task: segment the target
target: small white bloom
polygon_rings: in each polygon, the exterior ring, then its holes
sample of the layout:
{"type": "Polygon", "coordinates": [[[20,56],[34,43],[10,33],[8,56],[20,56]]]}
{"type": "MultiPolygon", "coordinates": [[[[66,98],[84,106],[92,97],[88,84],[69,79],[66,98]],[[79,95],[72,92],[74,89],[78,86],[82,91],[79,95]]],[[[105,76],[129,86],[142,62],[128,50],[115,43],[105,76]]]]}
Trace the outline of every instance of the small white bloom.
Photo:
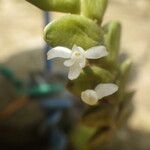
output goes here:
{"type": "Polygon", "coordinates": [[[94,105],[98,102],[98,98],[97,93],[93,90],[87,90],[83,92],[82,91],[81,97],[84,102],[90,105],[94,105]]]}
{"type": "Polygon", "coordinates": [[[75,45],[74,45],[72,49],[72,50],[65,47],[61,47],[59,46],[51,49],[47,54],[47,58],[50,59],[51,59],[59,57],[69,59],[63,62],[65,66],[70,68],[69,71],[68,78],[71,80],[75,79],[79,76],[82,69],[83,68],[86,66],[86,59],[97,59],[108,55],[108,52],[107,52],[105,47],[103,46],[99,46],[93,47],[87,50],[86,51],[82,49],[82,48],[75,45]]]}
{"type": "Polygon", "coordinates": [[[98,84],[94,90],[86,90],[81,93],[81,99],[86,103],[90,105],[96,105],[98,101],[98,100],[102,99],[102,98],[110,95],[114,93],[118,90],[118,86],[114,84],[110,83],[105,83],[107,84],[98,84]]]}

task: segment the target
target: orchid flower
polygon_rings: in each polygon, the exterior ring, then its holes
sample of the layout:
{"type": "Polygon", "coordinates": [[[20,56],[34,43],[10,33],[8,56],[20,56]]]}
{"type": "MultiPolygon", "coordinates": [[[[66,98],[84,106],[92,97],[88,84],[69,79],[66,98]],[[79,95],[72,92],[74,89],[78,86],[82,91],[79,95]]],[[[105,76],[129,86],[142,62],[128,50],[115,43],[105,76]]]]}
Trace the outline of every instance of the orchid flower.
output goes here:
{"type": "Polygon", "coordinates": [[[86,51],[82,48],[78,46],[74,45],[72,49],[72,50],[68,48],[59,46],[57,47],[52,48],[47,54],[48,61],[50,59],[51,59],[59,57],[69,59],[63,62],[65,66],[70,68],[69,71],[68,78],[71,80],[75,79],[79,76],[82,69],[83,68],[86,66],[86,59],[98,59],[100,58],[108,55],[108,52],[107,52],[105,47],[103,46],[98,46],[90,48],[87,50],[86,51]]]}
{"type": "Polygon", "coordinates": [[[102,99],[102,98],[110,95],[114,93],[118,90],[118,86],[114,84],[110,83],[105,83],[107,84],[98,84],[94,90],[89,89],[82,92],[81,95],[81,99],[86,103],[90,105],[96,105],[98,102],[98,100],[102,99]]]}

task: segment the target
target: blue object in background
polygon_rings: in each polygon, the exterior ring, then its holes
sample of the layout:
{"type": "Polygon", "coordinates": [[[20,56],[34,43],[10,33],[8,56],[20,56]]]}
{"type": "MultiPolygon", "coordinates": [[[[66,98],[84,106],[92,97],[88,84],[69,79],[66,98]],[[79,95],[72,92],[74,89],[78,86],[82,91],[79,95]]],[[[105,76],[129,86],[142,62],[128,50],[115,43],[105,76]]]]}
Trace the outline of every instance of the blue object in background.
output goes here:
{"type": "Polygon", "coordinates": [[[40,102],[40,106],[45,109],[61,109],[59,110],[67,109],[73,107],[73,101],[68,99],[63,99],[54,98],[50,99],[44,99],[40,102]]]}
{"type": "Polygon", "coordinates": [[[49,139],[50,137],[50,149],[48,150],[66,150],[67,148],[68,141],[65,134],[60,130],[58,128],[54,128],[51,132],[49,139]]]}
{"type": "MultiPolygon", "coordinates": [[[[47,60],[47,52],[52,48],[47,44],[46,43],[44,50],[45,50],[44,55],[45,64],[44,71],[47,73],[51,72],[52,68],[52,64],[51,60],[47,60]]],[[[44,12],[44,27],[50,22],[51,18],[50,14],[48,13],[50,12],[44,12]]]]}

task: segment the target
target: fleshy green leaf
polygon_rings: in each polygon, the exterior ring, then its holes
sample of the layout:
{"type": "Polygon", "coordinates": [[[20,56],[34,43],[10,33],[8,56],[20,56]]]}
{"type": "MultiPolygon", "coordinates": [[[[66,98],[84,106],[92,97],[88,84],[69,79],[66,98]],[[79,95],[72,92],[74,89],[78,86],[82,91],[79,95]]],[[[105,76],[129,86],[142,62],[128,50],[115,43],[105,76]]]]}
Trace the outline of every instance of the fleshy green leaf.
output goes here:
{"type": "Polygon", "coordinates": [[[91,137],[92,136],[93,136],[96,131],[96,130],[95,128],[91,128],[83,125],[84,124],[79,124],[79,126],[78,124],[72,133],[71,137],[72,139],[72,143],[73,141],[76,150],[87,150],[87,144],[91,137]]]}
{"type": "Polygon", "coordinates": [[[122,63],[120,66],[120,74],[118,79],[119,83],[119,88],[118,95],[119,93],[118,97],[119,95],[119,100],[122,100],[124,96],[124,92],[129,78],[130,71],[132,66],[132,62],[128,59],[123,62],[122,63]]]}
{"type": "Polygon", "coordinates": [[[80,0],[26,0],[29,2],[33,4],[43,10],[48,11],[66,12],[73,13],[77,14],[80,13],[80,0]]]}
{"type": "Polygon", "coordinates": [[[121,31],[121,27],[120,23],[119,23],[115,21],[111,22],[104,26],[105,36],[104,34],[104,39],[105,47],[106,45],[108,52],[109,50],[109,56],[108,54],[107,60],[112,63],[116,62],[117,61],[118,53],[120,49],[120,39],[121,31]]]}
{"type": "Polygon", "coordinates": [[[113,136],[115,132],[114,131],[112,127],[109,127],[109,124],[108,126],[98,129],[94,136],[93,136],[89,142],[88,149],[89,150],[93,149],[94,150],[99,150],[102,148],[100,148],[104,143],[108,143],[108,142],[113,136]]]}
{"type": "Polygon", "coordinates": [[[98,45],[101,43],[103,43],[103,32],[101,28],[93,21],[85,17],[76,15],[69,15],[62,17],[59,19],[58,19],[47,25],[44,31],[44,35],[45,41],[53,47],[58,46],[64,46],[70,48],[75,44],[85,49],[98,45]]]}
{"type": "Polygon", "coordinates": [[[136,92],[132,91],[124,94],[123,101],[121,101],[119,108],[117,119],[117,122],[116,123],[118,127],[125,126],[128,119],[131,114],[132,114],[133,110],[133,106],[132,99],[134,95],[134,93],[136,92]]]}
{"type": "Polygon", "coordinates": [[[97,20],[97,22],[101,23],[102,19],[106,9],[108,0],[81,0],[81,11],[82,15],[83,15],[94,20],[97,20]]]}
{"type": "Polygon", "coordinates": [[[111,124],[115,121],[115,119],[117,112],[118,109],[115,106],[108,103],[104,104],[106,103],[100,103],[98,106],[92,107],[85,112],[82,117],[81,122],[90,127],[96,127],[98,128],[110,125],[111,124]]]}

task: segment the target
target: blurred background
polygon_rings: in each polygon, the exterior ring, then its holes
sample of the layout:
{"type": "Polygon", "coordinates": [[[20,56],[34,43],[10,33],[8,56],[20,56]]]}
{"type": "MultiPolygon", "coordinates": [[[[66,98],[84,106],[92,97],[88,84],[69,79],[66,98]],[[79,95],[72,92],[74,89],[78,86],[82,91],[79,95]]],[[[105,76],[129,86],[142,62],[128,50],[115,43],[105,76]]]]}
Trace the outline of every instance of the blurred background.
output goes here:
{"type": "MultiPolygon", "coordinates": [[[[131,58],[134,63],[132,70],[132,76],[133,80],[129,86],[130,89],[135,89],[136,93],[133,101],[135,109],[129,121],[129,125],[132,130],[134,139],[137,146],[137,141],[143,145],[137,148],[141,150],[146,150],[150,149],[150,95],[150,28],[150,0],[109,0],[110,2],[105,16],[104,23],[105,23],[111,20],[119,20],[122,24],[122,39],[121,52],[131,58]]],[[[4,64],[12,69],[17,75],[19,77],[23,79],[28,79],[28,71],[39,70],[43,70],[44,60],[43,50],[45,44],[43,38],[43,31],[44,25],[43,12],[37,8],[25,1],[15,0],[7,1],[9,0],[0,0],[0,11],[1,9],[0,18],[0,63],[4,64]]],[[[58,63],[56,68],[52,67],[54,73],[61,69],[61,63],[58,63]]],[[[55,18],[60,16],[62,14],[56,13],[51,13],[51,19],[55,19],[55,18]]],[[[61,70],[63,72],[65,70],[61,70]]]]}

